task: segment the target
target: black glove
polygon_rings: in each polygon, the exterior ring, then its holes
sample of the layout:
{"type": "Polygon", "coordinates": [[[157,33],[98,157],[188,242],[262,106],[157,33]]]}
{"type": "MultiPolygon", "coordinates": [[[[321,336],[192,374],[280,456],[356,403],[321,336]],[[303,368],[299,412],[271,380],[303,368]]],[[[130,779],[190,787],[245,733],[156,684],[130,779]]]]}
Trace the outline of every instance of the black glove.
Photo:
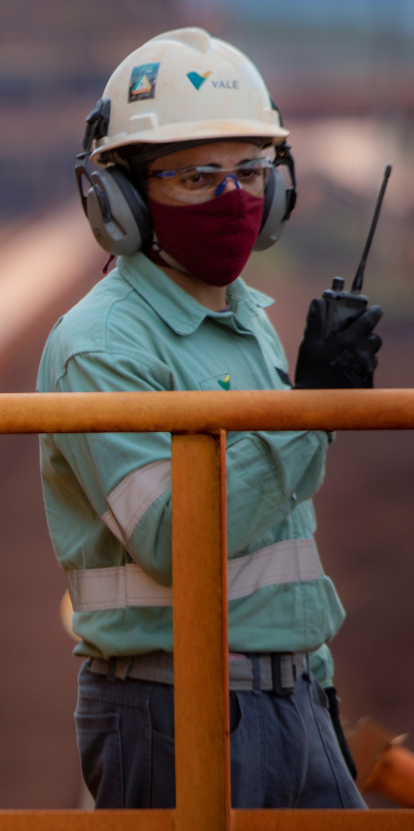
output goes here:
{"type": "Polygon", "coordinates": [[[372,331],[384,312],[379,306],[373,306],[365,311],[345,329],[327,340],[323,340],[326,310],[326,303],[321,297],[312,301],[309,309],[304,337],[299,349],[295,378],[295,388],[313,389],[368,388],[373,387],[373,375],[377,362],[375,355],[382,343],[381,338],[372,331]]]}
{"type": "Polygon", "coordinates": [[[353,779],[357,780],[357,770],[347,742],[343,731],[339,716],[339,707],[337,695],[335,687],[330,687],[324,689],[328,702],[328,708],[335,733],[344,759],[350,773],[353,779]]]}

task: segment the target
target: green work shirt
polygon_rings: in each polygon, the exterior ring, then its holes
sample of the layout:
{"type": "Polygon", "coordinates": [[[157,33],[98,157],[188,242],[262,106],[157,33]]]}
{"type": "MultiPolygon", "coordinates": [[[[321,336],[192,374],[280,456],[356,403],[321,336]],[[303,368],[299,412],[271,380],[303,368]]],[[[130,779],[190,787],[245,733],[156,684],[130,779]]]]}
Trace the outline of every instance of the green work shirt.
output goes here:
{"type": "MultiPolygon", "coordinates": [[[[49,434],[41,436],[41,465],[47,520],[56,555],[66,575],[74,610],[74,630],[81,639],[75,650],[78,654],[109,657],[172,649],[170,434],[165,433],[49,434]]],[[[38,375],[38,392],[109,391],[239,390],[290,389],[285,353],[264,309],[274,301],[237,279],[227,290],[228,309],[216,313],[203,307],[141,253],[119,258],[117,267],[55,325],[45,347],[38,375]]],[[[331,675],[330,656],[323,644],[335,635],[345,615],[332,582],[323,572],[314,539],[315,519],[311,498],[322,482],[328,436],[324,431],[230,432],[227,439],[228,584],[229,592],[229,649],[234,652],[270,652],[319,651],[316,663],[326,668],[318,672],[321,681],[331,675]]]]}

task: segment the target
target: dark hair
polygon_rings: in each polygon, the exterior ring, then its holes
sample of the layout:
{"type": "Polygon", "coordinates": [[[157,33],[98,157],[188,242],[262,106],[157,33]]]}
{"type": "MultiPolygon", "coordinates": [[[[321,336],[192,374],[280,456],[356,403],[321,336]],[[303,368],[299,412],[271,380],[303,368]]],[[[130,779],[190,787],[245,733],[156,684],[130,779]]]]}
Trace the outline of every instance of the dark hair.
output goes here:
{"type": "Polygon", "coordinates": [[[112,156],[111,160],[123,166],[127,167],[131,181],[140,194],[145,199],[147,195],[148,181],[146,176],[149,166],[149,161],[144,161],[143,158],[139,160],[139,151],[137,154],[137,149],[140,145],[127,145],[118,149],[112,156]]]}

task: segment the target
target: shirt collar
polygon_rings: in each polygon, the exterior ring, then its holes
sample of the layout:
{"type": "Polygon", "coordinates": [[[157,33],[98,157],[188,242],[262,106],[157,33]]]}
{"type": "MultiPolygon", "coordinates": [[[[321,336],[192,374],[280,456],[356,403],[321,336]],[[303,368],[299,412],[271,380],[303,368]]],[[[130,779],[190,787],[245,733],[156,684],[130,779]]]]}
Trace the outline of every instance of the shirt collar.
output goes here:
{"type": "Polygon", "coordinates": [[[197,329],[206,317],[212,317],[224,323],[234,317],[244,327],[249,328],[249,324],[259,308],[267,307],[275,302],[272,298],[246,285],[242,278],[238,278],[228,287],[227,297],[231,310],[227,312],[216,312],[208,309],[200,304],[172,280],[159,268],[140,252],[131,255],[119,257],[117,267],[119,273],[146,301],[177,335],[190,335],[197,329]]]}

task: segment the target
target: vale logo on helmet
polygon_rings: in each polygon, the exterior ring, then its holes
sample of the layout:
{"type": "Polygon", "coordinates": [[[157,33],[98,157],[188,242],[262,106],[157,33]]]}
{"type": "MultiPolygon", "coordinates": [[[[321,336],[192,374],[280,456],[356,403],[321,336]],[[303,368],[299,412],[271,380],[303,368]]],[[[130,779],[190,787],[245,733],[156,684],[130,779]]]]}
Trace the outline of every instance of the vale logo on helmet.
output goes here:
{"type": "MultiPolygon", "coordinates": [[[[196,90],[199,90],[212,73],[209,71],[200,75],[197,71],[192,71],[187,73],[187,77],[196,90]]],[[[217,89],[230,89],[235,90],[239,89],[239,80],[211,80],[211,81],[212,86],[217,89]]]]}

